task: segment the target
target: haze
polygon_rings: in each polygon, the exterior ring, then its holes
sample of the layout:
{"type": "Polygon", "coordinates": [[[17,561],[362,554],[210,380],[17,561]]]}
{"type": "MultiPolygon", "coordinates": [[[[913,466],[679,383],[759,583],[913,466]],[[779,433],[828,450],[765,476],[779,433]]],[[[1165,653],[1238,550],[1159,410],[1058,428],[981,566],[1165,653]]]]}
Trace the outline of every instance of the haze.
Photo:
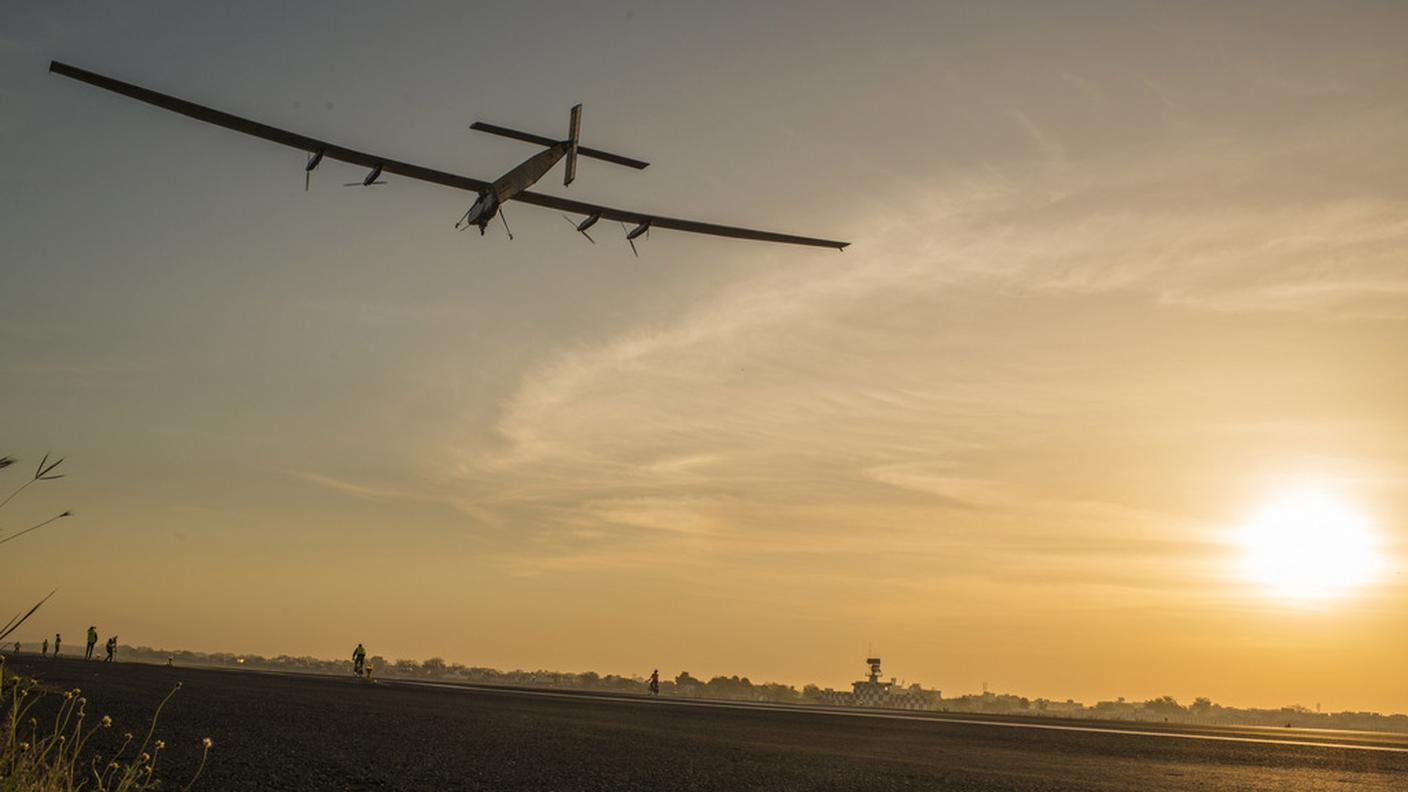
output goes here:
{"type": "Polygon", "coordinates": [[[1408,329],[1408,7],[1389,3],[993,3],[435,4],[8,4],[0,8],[0,438],[28,464],[49,450],[68,457],[69,478],[30,490],[4,517],[7,532],[66,507],[78,516],[7,546],[0,596],[12,608],[59,587],[26,639],[96,623],[133,645],[341,657],[359,640],[373,653],[512,668],[715,674],[840,686],[859,676],[867,650],[885,657],[887,672],[956,694],[980,688],[1079,700],[1170,695],[1245,705],[1407,711],[1408,329]],[[557,136],[573,103],[584,102],[583,143],[653,162],[641,173],[586,160],[569,195],[628,208],[853,241],[844,254],[656,232],[633,259],[619,229],[603,226],[591,246],[551,211],[509,205],[516,241],[451,230],[474,196],[399,179],[374,189],[342,189],[362,171],[326,163],[302,192],[304,156],[46,74],[52,58],[291,129],[464,174],[493,179],[533,149],[466,130],[477,119],[557,136]],[[1312,487],[1352,505],[1373,532],[1377,572],[1327,597],[1288,598],[1244,575],[1237,531],[1277,499],[1312,487]]]}

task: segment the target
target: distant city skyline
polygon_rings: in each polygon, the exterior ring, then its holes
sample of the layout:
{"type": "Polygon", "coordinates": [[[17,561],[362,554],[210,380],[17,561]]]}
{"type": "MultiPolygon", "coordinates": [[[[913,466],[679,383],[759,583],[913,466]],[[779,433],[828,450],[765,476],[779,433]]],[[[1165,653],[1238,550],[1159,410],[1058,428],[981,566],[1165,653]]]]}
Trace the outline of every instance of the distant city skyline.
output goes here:
{"type": "Polygon", "coordinates": [[[76,515],[8,544],[0,600],[16,610],[59,591],[14,639],[80,638],[90,623],[135,645],[332,657],[363,641],[372,653],[488,666],[635,673],[658,667],[845,687],[868,646],[908,676],[957,693],[992,684],[1038,698],[1208,698],[1257,708],[1322,701],[1326,709],[1408,712],[1408,365],[1408,159],[1408,7],[1381,3],[844,3],[562,4],[80,4],[21,1],[0,6],[0,285],[0,451],[22,461],[0,473],[0,498],[48,451],[66,458],[67,478],[30,488],[0,513],[3,535],[69,508],[76,515]],[[633,257],[618,225],[587,242],[552,211],[508,208],[516,239],[452,230],[473,196],[393,177],[377,189],[343,189],[366,170],[324,163],[303,192],[304,156],[47,74],[55,59],[317,136],[469,176],[499,173],[528,156],[523,144],[468,131],[473,120],[551,131],[581,101],[583,143],[651,161],[639,172],[584,160],[566,196],[704,220],[826,235],[854,243],[844,254],[657,233],[633,257]]]}

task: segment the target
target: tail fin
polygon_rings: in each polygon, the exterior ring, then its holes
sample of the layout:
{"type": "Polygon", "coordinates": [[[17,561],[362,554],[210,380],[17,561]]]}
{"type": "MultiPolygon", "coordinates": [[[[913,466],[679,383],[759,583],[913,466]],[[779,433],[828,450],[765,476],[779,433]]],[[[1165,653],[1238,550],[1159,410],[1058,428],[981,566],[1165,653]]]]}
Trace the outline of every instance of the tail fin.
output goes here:
{"type": "Polygon", "coordinates": [[[572,107],[569,124],[568,147],[565,157],[565,167],[564,186],[569,186],[575,178],[578,152],[578,146],[581,122],[581,113],[582,107],[580,103],[572,107]]]}

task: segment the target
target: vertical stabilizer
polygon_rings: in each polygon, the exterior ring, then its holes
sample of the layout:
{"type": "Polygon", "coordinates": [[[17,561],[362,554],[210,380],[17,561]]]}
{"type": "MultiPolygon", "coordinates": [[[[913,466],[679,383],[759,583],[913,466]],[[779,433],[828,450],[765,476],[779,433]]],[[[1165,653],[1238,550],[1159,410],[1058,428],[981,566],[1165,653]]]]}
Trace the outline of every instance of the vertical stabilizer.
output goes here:
{"type": "Polygon", "coordinates": [[[569,126],[568,147],[565,157],[566,161],[565,167],[564,186],[570,185],[575,178],[577,162],[579,136],[580,132],[582,106],[580,103],[572,107],[569,126]]]}

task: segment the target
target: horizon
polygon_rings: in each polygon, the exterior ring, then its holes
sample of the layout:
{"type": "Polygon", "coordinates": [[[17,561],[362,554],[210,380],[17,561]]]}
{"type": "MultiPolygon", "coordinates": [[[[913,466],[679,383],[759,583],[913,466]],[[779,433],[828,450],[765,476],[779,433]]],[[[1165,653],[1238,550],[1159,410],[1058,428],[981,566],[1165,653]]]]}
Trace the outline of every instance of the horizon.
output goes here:
{"type": "Polygon", "coordinates": [[[17,635],[26,643],[92,624],[132,645],[241,646],[253,653],[332,658],[362,641],[371,653],[495,668],[673,669],[844,688],[871,647],[895,676],[948,691],[993,686],[1060,701],[1205,697],[1235,706],[1408,713],[1408,366],[1408,159],[1396,155],[1408,130],[1408,7],[1369,2],[1208,4],[904,3],[861,14],[841,3],[602,5],[565,23],[555,5],[428,3],[416,19],[380,5],[154,3],[137,8],[21,1],[0,8],[0,169],[6,178],[0,301],[0,453],[20,460],[0,473],[1,498],[47,453],[64,458],[65,479],[31,487],[0,512],[6,536],[67,508],[75,515],[11,543],[0,599],[18,609],[59,590],[17,635]],[[376,189],[342,188],[366,170],[328,161],[303,185],[306,156],[47,73],[53,59],[285,129],[475,178],[493,179],[536,149],[467,129],[476,120],[557,136],[580,101],[583,144],[651,162],[642,172],[584,159],[569,189],[554,169],[536,191],[668,216],[851,241],[844,253],[656,230],[634,256],[617,224],[602,222],[591,245],[549,209],[510,203],[511,242],[496,219],[485,236],[452,229],[474,194],[390,176],[376,189]]]}
{"type": "MultiPolygon", "coordinates": [[[[1099,704],[1113,703],[1139,705],[1159,700],[1164,696],[1144,696],[1108,695],[1089,702],[1068,697],[1027,694],[1022,691],[1001,690],[955,691],[943,689],[941,685],[892,675],[895,684],[906,689],[917,684],[925,691],[939,694],[944,701],[954,701],[966,698],[1001,697],[1020,698],[1035,703],[1075,704],[1094,712],[1099,704]]],[[[626,672],[528,667],[504,668],[471,665],[438,656],[419,658],[388,657],[368,650],[368,661],[380,659],[392,667],[408,662],[422,668],[436,660],[446,669],[459,669],[507,674],[551,674],[572,675],[595,674],[604,679],[610,677],[643,682],[650,676],[647,672],[626,672]]],[[[124,653],[161,655],[192,654],[208,657],[228,656],[243,664],[248,657],[274,664],[283,659],[352,665],[352,660],[316,655],[265,654],[216,650],[200,650],[140,645],[119,644],[119,661],[124,653]]],[[[835,686],[818,684],[815,680],[796,680],[754,679],[747,672],[697,674],[685,668],[661,672],[661,681],[674,683],[683,673],[702,683],[718,678],[746,681],[755,686],[784,685],[798,691],[813,684],[825,690],[844,690],[850,683],[835,686]]],[[[1208,699],[1211,704],[1225,709],[1268,712],[1300,707],[1316,715],[1370,715],[1387,718],[1408,716],[1407,712],[1321,709],[1321,702],[1288,702],[1281,705],[1261,707],[1208,699]]],[[[1173,696],[1176,702],[1186,708],[1200,697],[1181,698],[1173,696]]],[[[69,648],[64,657],[76,660],[79,653],[66,642],[69,648]]],[[[25,648],[38,647],[41,643],[31,641],[25,648]]],[[[388,675],[385,666],[380,666],[379,675],[388,675]]],[[[137,660],[148,664],[159,663],[155,660],[137,660]]]]}

